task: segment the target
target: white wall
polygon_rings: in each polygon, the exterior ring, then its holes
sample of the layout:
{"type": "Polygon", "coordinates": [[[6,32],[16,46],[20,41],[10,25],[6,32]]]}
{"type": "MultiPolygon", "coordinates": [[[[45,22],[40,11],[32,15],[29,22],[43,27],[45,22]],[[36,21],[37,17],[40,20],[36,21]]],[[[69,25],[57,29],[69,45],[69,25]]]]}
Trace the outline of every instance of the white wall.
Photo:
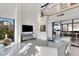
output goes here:
{"type": "Polygon", "coordinates": [[[33,27],[34,33],[36,38],[40,39],[47,40],[47,37],[46,32],[40,32],[40,25],[46,25],[46,16],[41,18],[40,17],[41,11],[41,7],[39,3],[28,3],[30,4],[26,3],[28,4],[23,3],[22,5],[21,3],[21,23],[24,25],[33,25],[34,29],[33,27]]]}
{"type": "Polygon", "coordinates": [[[0,17],[8,18],[15,19],[15,41],[16,43],[20,43],[21,42],[20,38],[21,40],[21,35],[20,37],[21,33],[20,35],[21,31],[20,28],[21,30],[20,25],[21,16],[19,15],[21,15],[20,12],[20,5],[19,4],[11,3],[0,3],[0,17]]]}
{"type": "Polygon", "coordinates": [[[21,4],[16,4],[16,9],[15,13],[16,17],[15,16],[16,21],[15,28],[16,28],[15,32],[16,38],[15,36],[16,42],[15,40],[16,44],[18,41],[20,44],[21,40],[22,26],[23,25],[33,25],[33,30],[35,38],[37,38],[38,33],[39,29],[39,25],[38,27],[39,23],[40,15],[40,11],[41,7],[40,4],[32,3],[19,3],[21,4]]]}
{"type": "MultiPolygon", "coordinates": [[[[46,32],[42,32],[39,30],[37,37],[38,39],[47,40],[47,36],[46,32]]],[[[45,16],[43,17],[41,17],[40,20],[39,26],[42,25],[46,25],[47,19],[47,17],[45,16]]],[[[39,29],[40,29],[40,28],[39,27],[39,29]]]]}
{"type": "Polygon", "coordinates": [[[52,22],[59,21],[72,19],[77,18],[79,18],[79,7],[76,8],[62,12],[48,17],[48,26],[47,24],[48,27],[47,32],[49,33],[47,33],[49,38],[50,37],[52,36],[52,22]],[[62,14],[60,13],[64,13],[64,16],[57,17],[58,14],[62,14]]]}
{"type": "Polygon", "coordinates": [[[21,4],[21,24],[26,25],[33,25],[33,29],[35,37],[37,38],[38,33],[39,29],[39,25],[40,13],[41,7],[39,3],[25,3],[21,4]]]}
{"type": "Polygon", "coordinates": [[[46,38],[46,33],[42,33],[40,34],[40,30],[39,27],[40,27],[40,13],[41,13],[41,7],[39,3],[23,3],[23,4],[22,3],[19,3],[19,4],[16,3],[16,4],[13,4],[11,3],[10,5],[9,3],[5,3],[5,4],[0,4],[1,9],[0,9],[0,16],[5,17],[5,18],[12,18],[15,19],[15,41],[16,43],[20,43],[21,42],[21,31],[22,31],[22,26],[21,25],[23,24],[23,25],[33,25],[33,30],[34,30],[34,33],[36,38],[42,39],[41,38],[44,39],[46,38]],[[41,34],[44,36],[41,36],[41,34]],[[45,34],[45,35],[42,34],[45,34]],[[40,34],[40,35],[39,34],[40,34]],[[43,38],[42,38],[43,37],[43,38]]]}
{"type": "Polygon", "coordinates": [[[8,3],[0,3],[0,17],[3,16],[1,17],[10,18],[14,18],[15,16],[14,17],[15,13],[15,4],[11,3],[12,4],[8,3]]]}

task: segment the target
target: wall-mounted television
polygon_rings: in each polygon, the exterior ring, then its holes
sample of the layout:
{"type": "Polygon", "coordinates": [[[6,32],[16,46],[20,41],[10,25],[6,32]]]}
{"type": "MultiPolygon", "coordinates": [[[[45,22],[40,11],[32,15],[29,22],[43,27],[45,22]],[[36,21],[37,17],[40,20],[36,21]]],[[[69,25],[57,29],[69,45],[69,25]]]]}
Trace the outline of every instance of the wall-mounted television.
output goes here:
{"type": "Polygon", "coordinates": [[[31,25],[22,25],[22,32],[33,32],[33,26],[31,25]]]}

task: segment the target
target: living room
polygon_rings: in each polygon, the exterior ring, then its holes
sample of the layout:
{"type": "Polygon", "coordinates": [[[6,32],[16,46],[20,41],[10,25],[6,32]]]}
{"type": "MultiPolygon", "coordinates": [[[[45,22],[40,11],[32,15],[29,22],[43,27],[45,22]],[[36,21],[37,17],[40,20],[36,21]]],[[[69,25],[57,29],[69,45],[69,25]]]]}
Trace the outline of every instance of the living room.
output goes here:
{"type": "MultiPolygon", "coordinates": [[[[71,35],[69,36],[67,36],[67,31],[69,32],[70,31],[72,32],[77,31],[79,30],[78,27],[78,19],[79,21],[78,17],[79,13],[77,12],[79,9],[79,4],[77,3],[73,4],[73,6],[71,6],[71,3],[58,3],[60,4],[52,3],[3,3],[1,4],[0,5],[1,9],[0,10],[0,29],[3,31],[0,31],[1,44],[3,42],[4,46],[5,44],[7,45],[5,49],[0,48],[2,49],[0,51],[1,51],[0,55],[3,56],[68,56],[79,55],[79,53],[77,53],[78,50],[78,43],[74,43],[77,44],[77,46],[75,45],[71,46],[71,41],[72,42],[74,42],[77,40],[73,41],[70,39],[74,36],[71,37],[71,35]],[[55,7],[57,6],[57,9],[51,9],[51,7],[55,7]],[[66,34],[66,35],[65,37],[64,35],[60,33],[63,32],[66,34]],[[63,9],[58,9],[60,7],[63,7],[62,8],[63,9]],[[67,26],[64,26],[64,24],[67,24],[67,26]],[[62,31],[59,29],[63,29],[62,31]],[[64,7],[61,6],[67,6],[65,7],[64,7]],[[77,23],[75,26],[76,21],[77,23]],[[64,28],[59,28],[62,27],[64,28]],[[74,20],[75,18],[75,22],[74,20]],[[75,29],[76,27],[76,31],[75,29]],[[72,25],[74,26],[71,26],[72,25]],[[71,47],[71,50],[70,48],[71,47]]],[[[77,35],[75,36],[73,37],[78,40],[78,35],[77,35]]],[[[5,48],[4,47],[2,44],[0,47],[1,47],[5,48]]]]}

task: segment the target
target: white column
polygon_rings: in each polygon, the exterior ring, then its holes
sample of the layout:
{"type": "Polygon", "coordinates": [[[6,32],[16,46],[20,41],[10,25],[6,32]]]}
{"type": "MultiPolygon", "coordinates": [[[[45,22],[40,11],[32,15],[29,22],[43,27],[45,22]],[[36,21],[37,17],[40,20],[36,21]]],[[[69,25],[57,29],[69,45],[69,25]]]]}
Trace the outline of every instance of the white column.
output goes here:
{"type": "Polygon", "coordinates": [[[21,43],[21,13],[20,15],[21,11],[21,7],[20,4],[16,4],[15,9],[15,43],[21,43]]]}

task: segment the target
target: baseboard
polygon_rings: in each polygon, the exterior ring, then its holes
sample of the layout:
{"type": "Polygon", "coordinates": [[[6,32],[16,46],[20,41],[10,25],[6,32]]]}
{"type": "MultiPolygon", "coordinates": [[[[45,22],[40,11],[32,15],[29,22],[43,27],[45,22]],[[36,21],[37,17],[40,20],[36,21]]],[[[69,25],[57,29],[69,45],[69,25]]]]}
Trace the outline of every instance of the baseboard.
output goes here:
{"type": "Polygon", "coordinates": [[[21,42],[32,40],[35,40],[37,38],[31,38],[29,39],[21,40],[21,42]]]}
{"type": "Polygon", "coordinates": [[[56,42],[53,40],[49,40],[47,41],[56,42]]]}
{"type": "Polygon", "coordinates": [[[72,45],[70,46],[77,47],[79,48],[79,45],[70,44],[72,45]]]}

